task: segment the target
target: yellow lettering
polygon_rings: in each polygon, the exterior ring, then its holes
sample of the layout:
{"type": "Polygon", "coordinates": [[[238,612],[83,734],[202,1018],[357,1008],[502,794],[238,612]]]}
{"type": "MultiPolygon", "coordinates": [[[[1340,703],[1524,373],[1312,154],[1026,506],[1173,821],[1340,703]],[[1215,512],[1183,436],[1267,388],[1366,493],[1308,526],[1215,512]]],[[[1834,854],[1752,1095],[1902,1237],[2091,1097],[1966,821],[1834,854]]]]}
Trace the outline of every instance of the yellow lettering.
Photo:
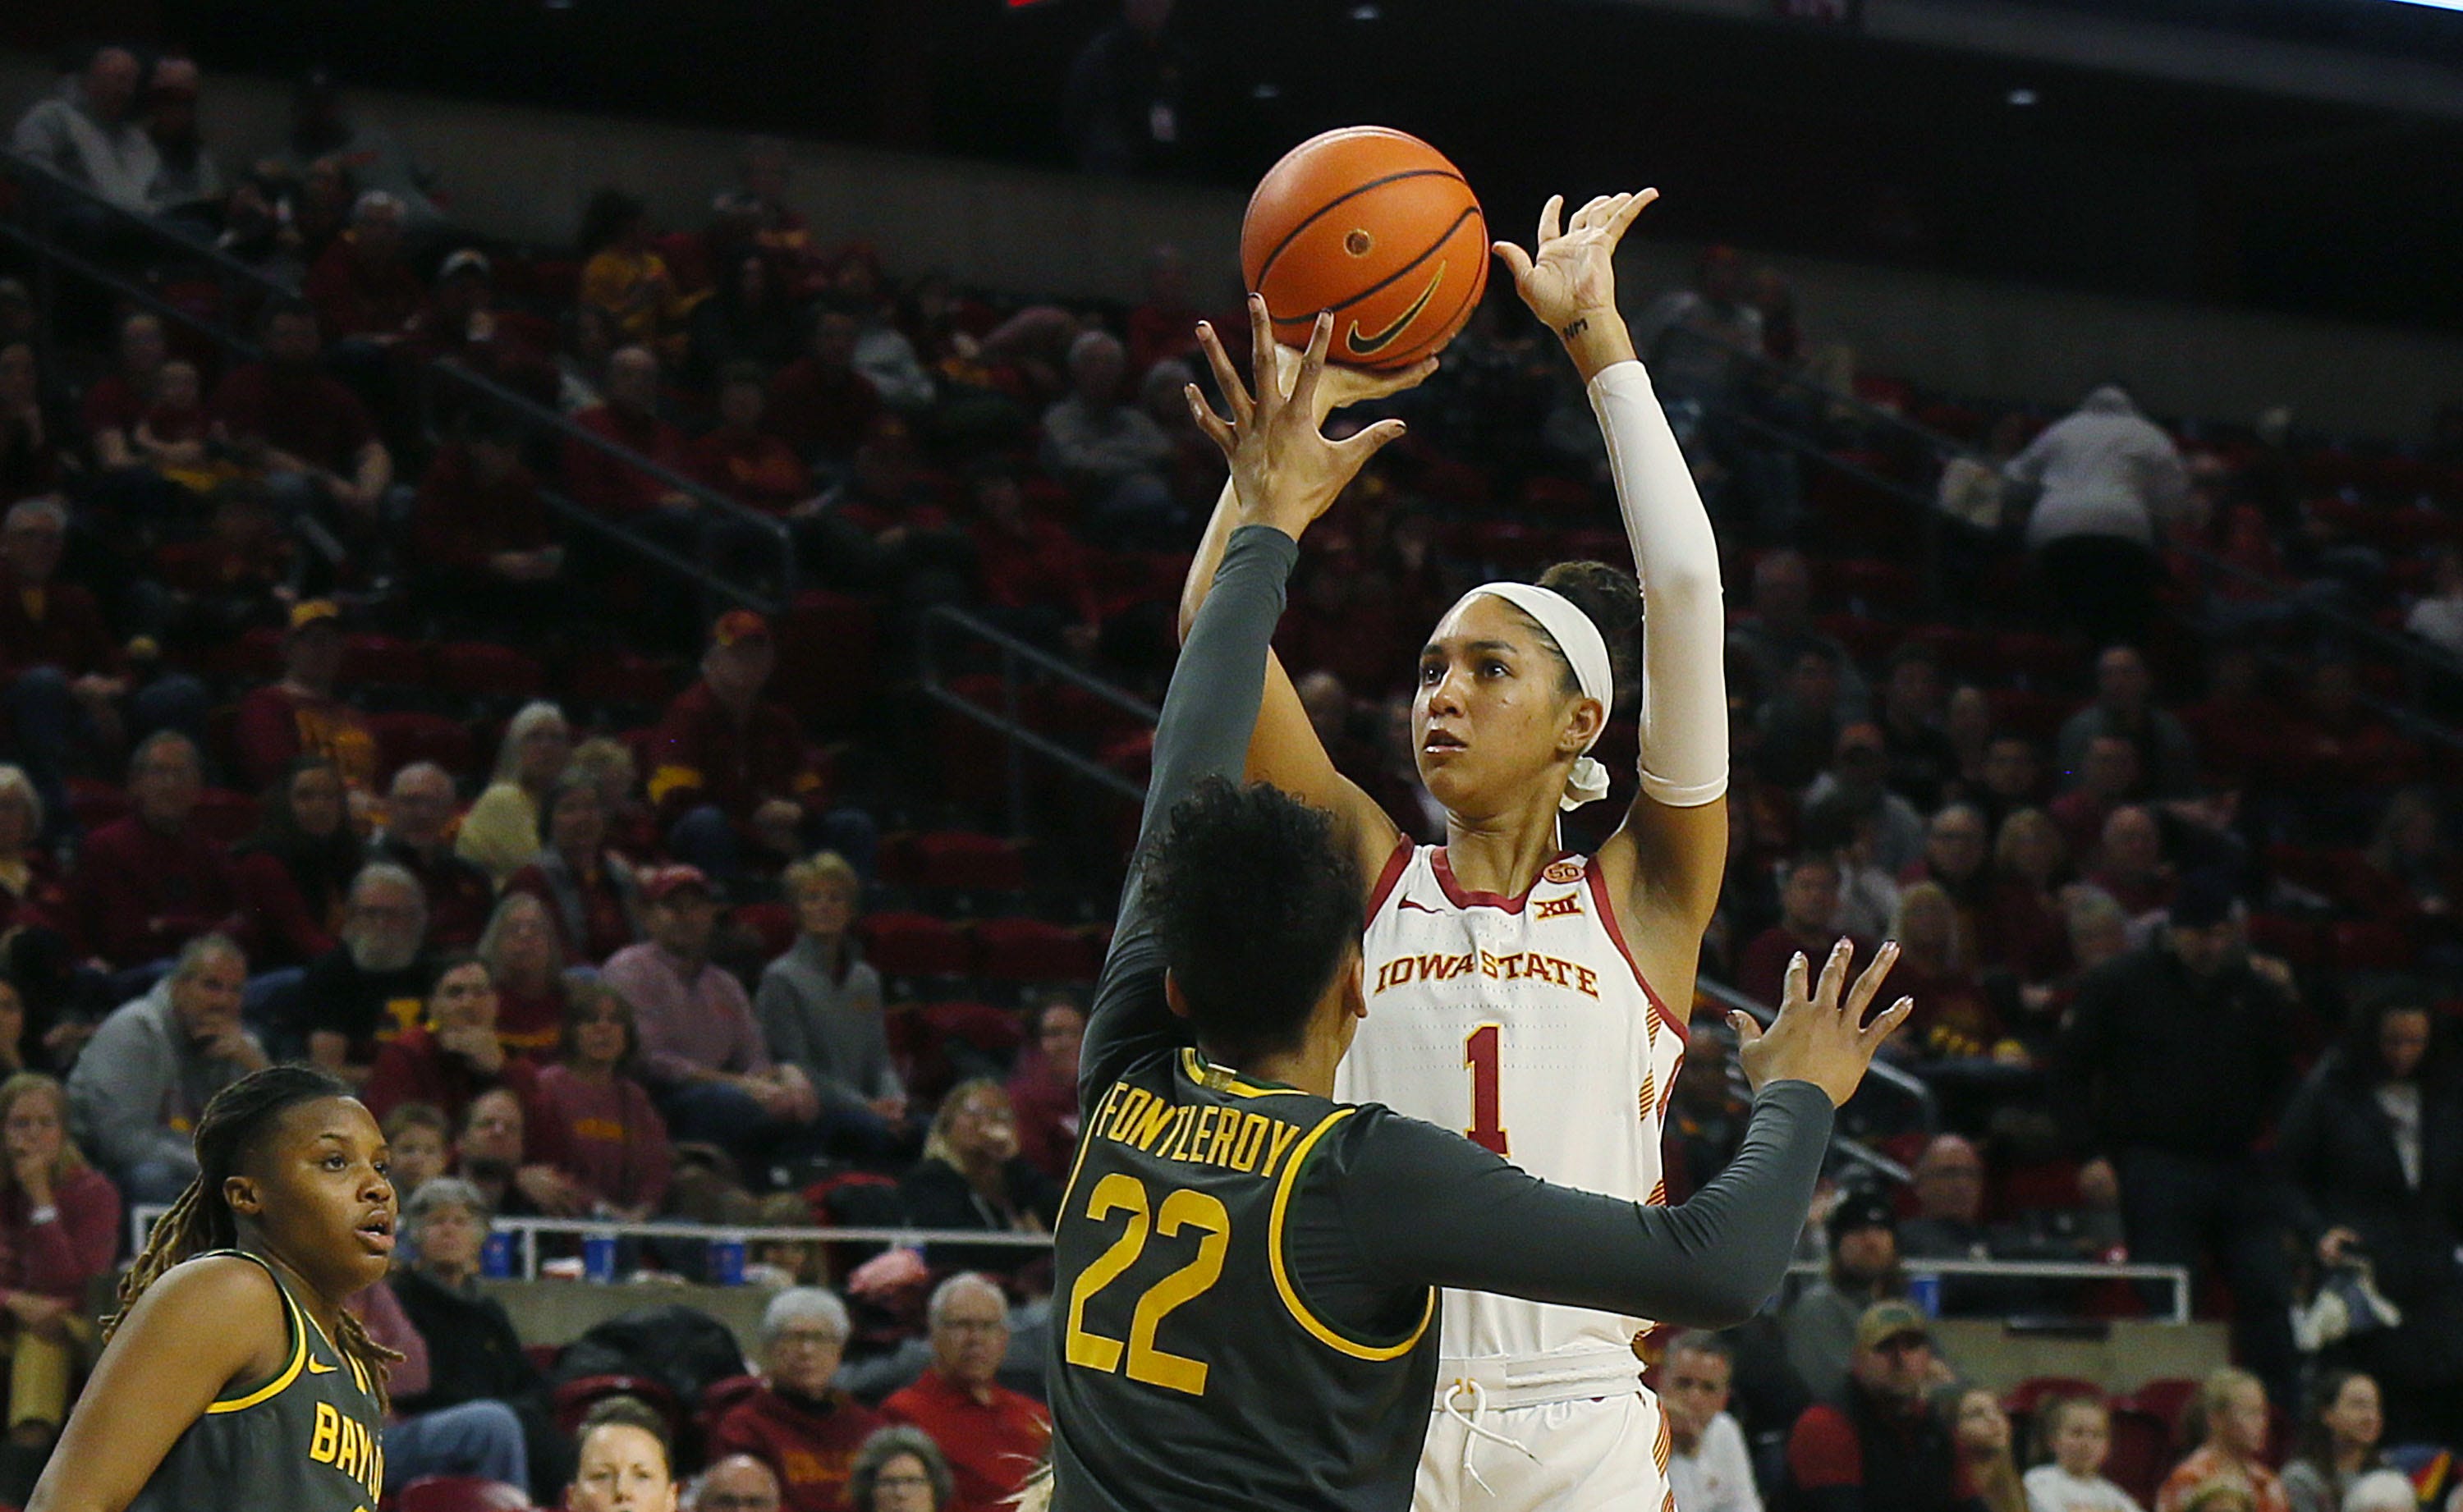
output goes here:
{"type": "Polygon", "coordinates": [[[357,1478],[360,1471],[361,1429],[355,1420],[345,1418],[340,1422],[337,1451],[334,1460],[334,1466],[344,1474],[357,1478]]]}
{"type": "Polygon", "coordinates": [[[1192,1106],[1183,1106],[1176,1110],[1172,1128],[1162,1152],[1165,1158],[1176,1160],[1184,1158],[1188,1137],[1194,1124],[1198,1110],[1192,1106]]]}
{"type": "Polygon", "coordinates": [[[1244,1173],[1253,1172],[1272,1122],[1256,1112],[1244,1114],[1232,1159],[1232,1167],[1244,1173]]]}
{"type": "Polygon", "coordinates": [[[1218,1118],[1204,1157],[1210,1163],[1229,1168],[1241,1120],[1237,1110],[1225,1109],[1218,1118]]]}
{"type": "Polygon", "coordinates": [[[316,1417],[309,1454],[313,1462],[332,1463],[336,1457],[340,1419],[335,1408],[327,1403],[320,1402],[316,1405],[316,1417]]]}
{"type": "Polygon", "coordinates": [[[1148,1103],[1154,1100],[1151,1094],[1140,1088],[1125,1087],[1111,1113],[1105,1129],[1106,1136],[1116,1140],[1122,1139],[1124,1130],[1132,1126],[1139,1112],[1148,1103]]]}
{"type": "Polygon", "coordinates": [[[370,1458],[369,1473],[363,1480],[372,1497],[381,1497],[384,1479],[384,1456],[381,1438],[372,1438],[373,1452],[370,1458]]]}
{"type": "Polygon", "coordinates": [[[1204,1160],[1206,1154],[1215,1123],[1229,1110],[1209,1106],[1199,1110],[1191,1125],[1190,1135],[1179,1157],[1193,1160],[1204,1160]]]}
{"type": "Polygon", "coordinates": [[[1282,1158],[1300,1133],[1297,1125],[1277,1124],[1273,1131],[1270,1150],[1259,1174],[1270,1177],[1274,1176],[1282,1158]]]}
{"type": "Polygon", "coordinates": [[[1123,1142],[1131,1144],[1142,1152],[1149,1152],[1164,1135],[1177,1110],[1165,1100],[1150,1094],[1147,1105],[1141,1109],[1123,1138],[1123,1142]]]}

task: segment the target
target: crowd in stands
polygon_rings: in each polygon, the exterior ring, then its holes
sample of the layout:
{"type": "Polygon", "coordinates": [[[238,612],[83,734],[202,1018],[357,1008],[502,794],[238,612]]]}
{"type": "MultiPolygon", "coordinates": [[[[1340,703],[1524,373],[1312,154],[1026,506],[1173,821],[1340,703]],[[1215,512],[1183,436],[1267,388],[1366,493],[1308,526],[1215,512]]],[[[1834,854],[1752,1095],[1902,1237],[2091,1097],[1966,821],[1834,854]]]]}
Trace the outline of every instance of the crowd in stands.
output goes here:
{"type": "MultiPolygon", "coordinates": [[[[1169,664],[1172,599],[1222,467],[1181,402],[1209,291],[1169,248],[1129,309],[972,291],[804,219],[779,143],[749,142],[701,227],[664,228],[621,187],[594,195],[572,248],[515,248],[464,228],[403,146],[319,76],[300,87],[289,133],[248,164],[197,134],[195,66],[103,47],[17,123],[14,153],[296,290],[226,291],[182,323],[88,288],[43,311],[0,276],[0,1302],[9,1317],[11,1443],[40,1449],[74,1383],[83,1297],[115,1262],[123,1204],[165,1200],[195,1173],[185,1131],[213,1091],[272,1058],[306,1058],[357,1084],[391,1137],[415,1260],[361,1313],[400,1351],[396,1464],[482,1474],[595,1508],[620,1479],[701,1464],[701,1506],[990,1508],[1034,1458],[1050,1267],[1033,1246],[944,1244],[924,1256],[764,1244],[750,1270],[774,1284],[757,1385],[605,1410],[584,1429],[478,1279],[495,1216],[1047,1232],[1076,1136],[1075,1066],[1122,817],[1037,778],[1028,792],[1052,884],[1025,882],[1016,846],[959,831],[1003,822],[999,747],[910,700],[927,613],[951,603],[1047,655],[1149,695],[1169,664]],[[760,594],[802,584],[782,615],[707,602],[604,529],[720,568],[760,594]],[[448,359],[519,402],[432,380],[448,359]]],[[[1904,1190],[1838,1189],[1812,1242],[1827,1274],[1733,1338],[1680,1338],[1660,1362],[1683,1512],[1785,1493],[1813,1507],[2124,1507],[2102,1464],[2158,1510],[2363,1506],[2387,1444],[2463,1443],[2463,1083],[2451,1043],[2463,969],[2450,784],[2459,665],[2388,651],[2463,652],[2463,450],[2335,446],[2286,424],[2158,426],[2114,387],[2062,418],[1926,396],[1807,337],[1783,281],[1717,249],[1638,326],[1722,531],[1731,588],[1732,857],[1704,974],[1767,1003],[1794,952],[1895,938],[1919,1013],[1892,1053],[1935,1112],[1877,1088],[1847,1121],[1913,1169],[1904,1190]],[[2191,1435],[2133,1399],[1964,1396],[1909,1287],[1924,1260],[2122,1258],[2189,1266],[2248,1371],[2205,1383],[2191,1435]],[[1956,439],[1947,466],[1883,409],[1956,439]],[[1769,443],[1782,424],[1856,471],[1769,443]],[[2318,1400],[2297,1442],[2268,1419],[2318,1400]]],[[[1414,425],[1308,540],[1277,645],[1331,753],[1416,836],[1441,838],[1404,737],[1417,640],[1465,585],[1621,547],[1581,393],[1500,296],[1398,407],[1414,425]]],[[[1715,1175],[1745,1121],[1709,1013],[1668,1114],[1671,1200],[1715,1175]]],[[[183,255],[34,178],[0,189],[142,287],[178,285],[183,255]]],[[[1950,1315],[2160,1310],[2134,1287],[1985,1279],[1940,1285],[1950,1315]]],[[[1047,686],[1029,690],[1051,737],[1134,778],[1140,734],[1047,686]]],[[[626,1243],[624,1269],[707,1276],[706,1244],[626,1243]]]]}

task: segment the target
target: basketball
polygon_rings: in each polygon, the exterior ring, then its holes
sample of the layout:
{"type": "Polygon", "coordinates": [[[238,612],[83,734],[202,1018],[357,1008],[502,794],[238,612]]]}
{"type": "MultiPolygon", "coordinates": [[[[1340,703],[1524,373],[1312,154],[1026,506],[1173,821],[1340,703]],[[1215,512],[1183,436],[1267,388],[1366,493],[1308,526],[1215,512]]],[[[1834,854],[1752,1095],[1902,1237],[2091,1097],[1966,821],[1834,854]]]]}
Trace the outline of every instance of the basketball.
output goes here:
{"type": "Polygon", "coordinates": [[[1491,252],[1484,214],[1467,181],[1445,156],[1414,136],[1381,127],[1352,127],[1323,133],[1293,148],[1260,181],[1245,212],[1240,250],[1246,286],[1263,295],[1280,339],[1304,346],[1318,313],[1330,310],[1337,317],[1328,360],[1375,371],[1401,369],[1439,351],[1464,325],[1484,292],[1491,252]]]}

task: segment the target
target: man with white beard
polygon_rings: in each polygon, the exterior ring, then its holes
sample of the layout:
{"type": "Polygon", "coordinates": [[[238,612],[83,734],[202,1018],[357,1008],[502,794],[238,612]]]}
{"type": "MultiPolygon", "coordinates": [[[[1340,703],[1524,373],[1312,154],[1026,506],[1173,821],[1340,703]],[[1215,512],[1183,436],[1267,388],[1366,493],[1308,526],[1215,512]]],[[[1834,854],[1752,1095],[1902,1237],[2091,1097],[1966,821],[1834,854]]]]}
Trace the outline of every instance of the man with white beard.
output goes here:
{"type": "Polygon", "coordinates": [[[305,968],[289,1026],[294,1048],[302,1045],[311,1062],[357,1086],[364,1083],[380,1048],[421,1020],[433,968],[425,954],[427,917],[425,894],[417,878],[400,865],[377,861],[360,869],[350,886],[340,945],[305,968]]]}

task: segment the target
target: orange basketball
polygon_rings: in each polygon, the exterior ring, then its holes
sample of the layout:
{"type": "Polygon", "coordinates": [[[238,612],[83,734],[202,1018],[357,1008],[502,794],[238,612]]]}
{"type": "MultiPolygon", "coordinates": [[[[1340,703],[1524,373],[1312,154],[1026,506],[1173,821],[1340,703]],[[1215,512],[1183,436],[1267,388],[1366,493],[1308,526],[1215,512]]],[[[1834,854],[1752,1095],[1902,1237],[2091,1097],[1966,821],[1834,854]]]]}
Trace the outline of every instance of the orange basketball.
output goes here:
{"type": "Polygon", "coordinates": [[[1371,371],[1404,368],[1440,350],[1465,324],[1483,293],[1491,256],[1484,216],[1466,180],[1442,154],[1415,137],[1382,127],[1352,127],[1320,134],[1291,150],[1259,183],[1245,212],[1241,251],[1247,287],[1263,295],[1280,339],[1304,346],[1318,313],[1331,310],[1336,319],[1328,359],[1371,371]]]}

